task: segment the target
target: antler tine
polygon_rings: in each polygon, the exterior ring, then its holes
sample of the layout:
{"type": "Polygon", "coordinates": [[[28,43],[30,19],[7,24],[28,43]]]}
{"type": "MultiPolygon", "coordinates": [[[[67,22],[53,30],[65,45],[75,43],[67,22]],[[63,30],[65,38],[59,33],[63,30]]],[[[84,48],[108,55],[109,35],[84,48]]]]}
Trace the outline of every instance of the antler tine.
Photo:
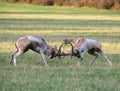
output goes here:
{"type": "Polygon", "coordinates": [[[61,53],[61,49],[64,43],[62,43],[59,48],[59,52],[61,53]]]}
{"type": "Polygon", "coordinates": [[[58,57],[61,61],[61,48],[63,47],[64,43],[62,43],[59,48],[58,53],[58,57]]]}
{"type": "Polygon", "coordinates": [[[70,57],[75,56],[74,53],[73,48],[74,48],[72,43],[73,39],[64,39],[62,44],[60,45],[59,49],[58,53],[59,51],[58,58],[61,59],[61,56],[66,56],[70,55],[72,56],[70,57]],[[61,52],[61,47],[62,49],[63,45],[68,45],[66,44],[70,44],[72,48],[71,49],[72,51],[68,53],[61,52]]]}
{"type": "Polygon", "coordinates": [[[72,50],[71,57],[74,56],[78,57],[79,59],[81,57],[79,52],[80,51],[76,50],[76,54],[73,49],[74,49],[74,47],[72,43],[70,43],[71,47],[72,47],[71,50],[72,50]]]}
{"type": "Polygon", "coordinates": [[[73,44],[71,42],[70,44],[72,48],[71,47],[72,53],[73,55],[74,53],[73,48],[73,44]]]}

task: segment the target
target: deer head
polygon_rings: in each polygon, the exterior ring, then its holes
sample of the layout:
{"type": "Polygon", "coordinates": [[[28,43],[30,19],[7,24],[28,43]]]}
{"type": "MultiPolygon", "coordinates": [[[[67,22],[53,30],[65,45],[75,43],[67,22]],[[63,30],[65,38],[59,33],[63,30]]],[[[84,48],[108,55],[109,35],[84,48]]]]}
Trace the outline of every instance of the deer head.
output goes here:
{"type": "Polygon", "coordinates": [[[51,48],[50,59],[52,59],[58,55],[58,50],[55,46],[55,48],[51,48]]]}
{"type": "Polygon", "coordinates": [[[61,56],[66,56],[68,54],[63,52],[62,53],[61,49],[63,45],[64,44],[60,45],[60,46],[57,50],[57,47],[51,49],[51,53],[50,58],[53,59],[55,57],[59,57],[57,58],[61,59],[61,56]]]}

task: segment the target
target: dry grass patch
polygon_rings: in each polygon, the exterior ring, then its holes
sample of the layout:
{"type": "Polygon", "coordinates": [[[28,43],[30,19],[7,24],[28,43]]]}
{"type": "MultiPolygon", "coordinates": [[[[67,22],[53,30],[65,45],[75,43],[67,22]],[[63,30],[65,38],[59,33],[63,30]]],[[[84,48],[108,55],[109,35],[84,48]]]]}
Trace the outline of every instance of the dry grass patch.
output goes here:
{"type": "Polygon", "coordinates": [[[0,14],[0,17],[3,18],[11,18],[18,19],[16,18],[25,19],[32,19],[32,18],[36,19],[40,18],[38,19],[53,19],[64,20],[62,19],[67,20],[120,20],[120,19],[119,15],[98,15],[100,14],[96,15],[91,15],[77,14],[78,15],[74,14],[70,15],[72,14],[22,14],[22,17],[21,14],[0,14]]]}

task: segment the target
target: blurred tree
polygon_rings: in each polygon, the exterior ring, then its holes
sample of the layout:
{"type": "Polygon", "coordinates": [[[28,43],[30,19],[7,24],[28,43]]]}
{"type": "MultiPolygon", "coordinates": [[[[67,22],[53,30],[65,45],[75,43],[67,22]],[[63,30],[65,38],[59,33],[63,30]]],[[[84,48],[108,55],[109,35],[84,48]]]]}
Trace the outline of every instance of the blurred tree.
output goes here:
{"type": "Polygon", "coordinates": [[[83,6],[89,7],[101,9],[113,9],[120,10],[120,0],[6,0],[9,2],[15,2],[30,3],[40,5],[48,5],[63,6],[68,6],[81,7],[85,7],[83,6]]]}

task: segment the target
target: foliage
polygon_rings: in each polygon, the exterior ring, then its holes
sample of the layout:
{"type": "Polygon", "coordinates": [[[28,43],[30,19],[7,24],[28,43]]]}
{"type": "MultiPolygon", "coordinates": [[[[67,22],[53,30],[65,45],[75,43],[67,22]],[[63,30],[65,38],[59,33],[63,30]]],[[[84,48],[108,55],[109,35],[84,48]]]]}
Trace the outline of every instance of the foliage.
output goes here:
{"type": "Polygon", "coordinates": [[[67,6],[82,7],[89,7],[103,9],[114,9],[119,10],[120,8],[120,0],[6,0],[9,2],[15,2],[30,3],[40,5],[48,5],[63,6],[67,6]]]}

